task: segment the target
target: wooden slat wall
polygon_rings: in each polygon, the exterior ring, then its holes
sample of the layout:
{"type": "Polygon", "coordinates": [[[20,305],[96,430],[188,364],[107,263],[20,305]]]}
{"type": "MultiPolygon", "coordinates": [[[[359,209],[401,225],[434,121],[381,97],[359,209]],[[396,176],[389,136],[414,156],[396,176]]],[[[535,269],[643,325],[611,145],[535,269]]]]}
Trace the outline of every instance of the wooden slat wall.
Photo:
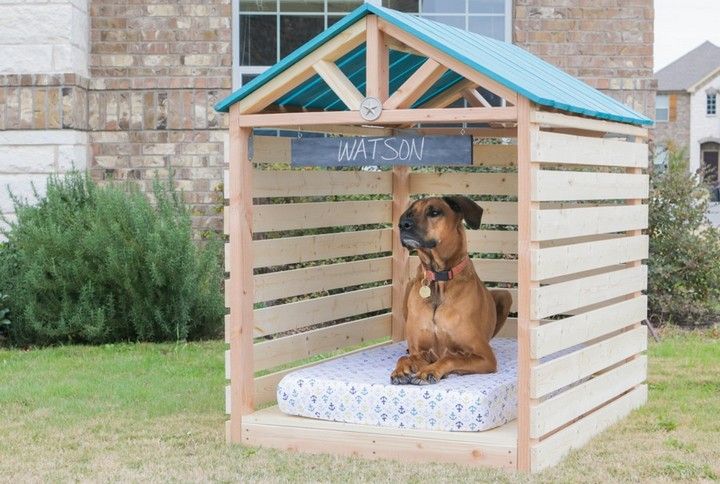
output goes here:
{"type": "MultiPolygon", "coordinates": [[[[530,319],[542,321],[529,329],[529,429],[531,470],[538,470],[556,462],[571,449],[584,444],[589,438],[644,402],[645,395],[647,333],[639,323],[646,318],[647,298],[641,294],[647,288],[647,267],[640,262],[648,256],[648,237],[641,232],[648,224],[647,206],[643,202],[648,196],[648,176],[641,172],[648,164],[646,144],[632,140],[601,138],[537,130],[532,132],[530,158],[539,167],[530,176],[530,240],[534,245],[530,252],[530,319]]],[[[530,117],[541,125],[563,124],[567,129],[573,118],[540,115],[530,117]]],[[[639,134],[638,128],[617,126],[623,135],[639,134]]],[[[601,124],[579,121],[578,129],[593,128],[601,124]]]]}

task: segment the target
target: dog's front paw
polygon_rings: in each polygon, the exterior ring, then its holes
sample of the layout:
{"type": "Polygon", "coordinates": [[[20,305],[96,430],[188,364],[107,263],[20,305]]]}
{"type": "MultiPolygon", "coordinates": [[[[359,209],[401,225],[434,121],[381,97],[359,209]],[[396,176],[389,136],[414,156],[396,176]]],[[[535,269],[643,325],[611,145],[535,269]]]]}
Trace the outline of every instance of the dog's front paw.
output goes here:
{"type": "Polygon", "coordinates": [[[438,382],[442,379],[442,376],[437,374],[431,370],[429,371],[425,370],[419,372],[414,376],[410,382],[415,385],[423,385],[434,384],[438,382]]]}
{"type": "Polygon", "coordinates": [[[394,385],[408,384],[411,383],[414,376],[413,374],[399,374],[393,373],[391,376],[391,383],[394,385]]]}

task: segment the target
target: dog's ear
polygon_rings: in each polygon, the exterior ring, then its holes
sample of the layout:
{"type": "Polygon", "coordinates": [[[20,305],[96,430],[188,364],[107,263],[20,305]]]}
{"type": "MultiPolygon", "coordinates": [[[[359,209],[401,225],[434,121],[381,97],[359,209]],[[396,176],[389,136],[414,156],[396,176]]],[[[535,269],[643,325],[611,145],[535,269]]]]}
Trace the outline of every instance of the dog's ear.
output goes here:
{"type": "Polygon", "coordinates": [[[470,229],[477,229],[480,227],[483,210],[476,202],[467,197],[459,195],[452,196],[445,196],[441,198],[456,212],[461,214],[470,229]]]}

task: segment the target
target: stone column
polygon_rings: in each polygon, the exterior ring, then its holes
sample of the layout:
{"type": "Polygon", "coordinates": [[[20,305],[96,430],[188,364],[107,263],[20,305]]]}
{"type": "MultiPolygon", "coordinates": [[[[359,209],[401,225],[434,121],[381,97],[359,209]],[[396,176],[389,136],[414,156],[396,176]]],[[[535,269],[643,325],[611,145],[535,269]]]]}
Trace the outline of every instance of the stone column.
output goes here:
{"type": "Polygon", "coordinates": [[[42,194],[48,174],[65,171],[74,166],[79,169],[86,169],[88,160],[87,105],[89,50],[89,23],[88,0],[0,0],[0,211],[12,219],[12,206],[7,187],[19,196],[32,198],[32,184],[42,194]]]}

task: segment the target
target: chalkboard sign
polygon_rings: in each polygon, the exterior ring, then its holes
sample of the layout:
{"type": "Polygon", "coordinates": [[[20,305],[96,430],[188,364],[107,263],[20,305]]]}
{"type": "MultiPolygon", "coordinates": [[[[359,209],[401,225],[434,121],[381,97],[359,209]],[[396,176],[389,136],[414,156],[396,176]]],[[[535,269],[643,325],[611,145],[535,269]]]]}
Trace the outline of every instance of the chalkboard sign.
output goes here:
{"type": "Polygon", "coordinates": [[[304,138],[293,139],[291,161],[293,166],[376,166],[409,165],[421,166],[438,165],[472,165],[472,136],[399,136],[397,137],[350,137],[304,138]]]}

